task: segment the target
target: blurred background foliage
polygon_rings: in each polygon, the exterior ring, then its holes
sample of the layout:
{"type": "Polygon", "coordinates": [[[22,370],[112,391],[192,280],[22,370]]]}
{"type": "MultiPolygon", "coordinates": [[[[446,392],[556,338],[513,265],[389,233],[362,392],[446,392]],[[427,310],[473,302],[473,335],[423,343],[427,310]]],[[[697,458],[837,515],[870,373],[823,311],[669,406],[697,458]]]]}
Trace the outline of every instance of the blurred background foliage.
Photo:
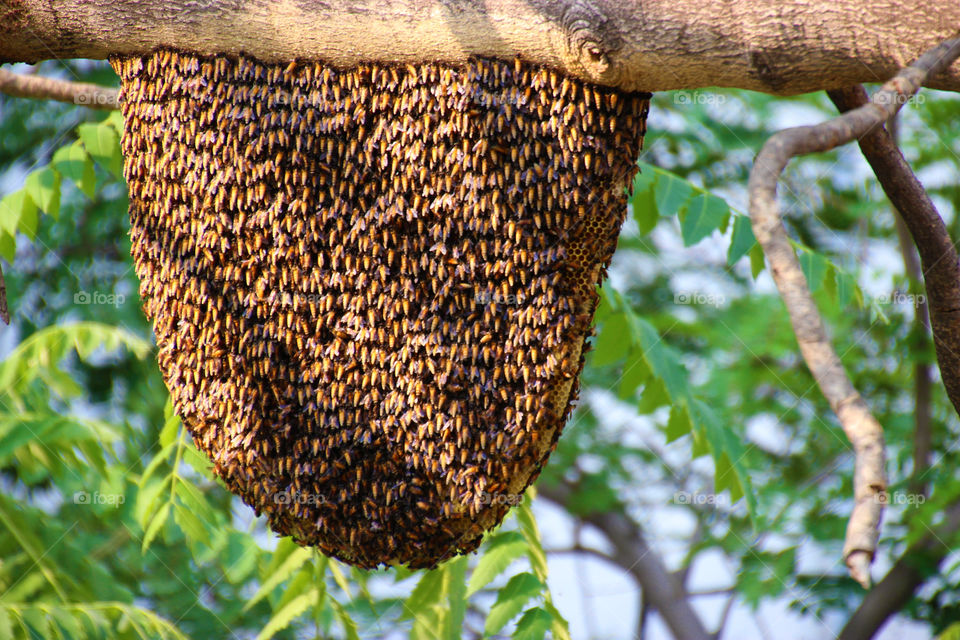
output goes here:
{"type": "MultiPolygon", "coordinates": [[[[571,627],[549,588],[566,589],[547,568],[567,554],[603,559],[628,576],[631,569],[600,535],[581,537],[585,517],[612,510],[630,517],[696,599],[721,598],[698,609],[722,637],[764,636],[763,607],[789,608],[802,622],[836,631],[863,597],[841,562],[841,545],[851,502],[852,451],[800,358],[784,311],[745,218],[747,178],[754,153],[777,128],[822,121],[836,113],[824,95],[777,98],[742,91],[657,94],[627,220],[597,314],[597,334],[584,371],[581,401],[538,485],[477,553],[428,572],[356,570],[277,538],[216,480],[171,411],[155,360],[152,331],[141,313],[129,249],[126,190],[119,174],[118,117],[60,103],[0,98],[0,243],[14,324],[0,331],[0,638],[388,638],[571,637],[571,627]],[[573,543],[537,530],[545,512],[551,529],[569,527],[573,543]]],[[[931,466],[915,470],[916,372],[936,365],[929,339],[916,321],[918,289],[905,273],[894,216],[855,147],[791,163],[780,189],[787,222],[839,353],[853,380],[887,431],[892,503],[886,512],[877,571],[885,571],[908,543],[937,522],[942,506],[960,499],[955,446],[960,425],[938,382],[925,402],[930,416],[931,466]]],[[[903,110],[901,144],[948,221],[953,237],[960,237],[960,103],[955,96],[926,91],[903,110]]],[[[958,557],[951,556],[899,616],[923,638],[960,620],[958,557]]],[[[116,86],[117,78],[104,63],[66,60],[16,70],[116,86]]],[[[591,630],[572,618],[574,637],[667,637],[638,593],[635,620],[623,620],[622,633],[591,630]]]]}

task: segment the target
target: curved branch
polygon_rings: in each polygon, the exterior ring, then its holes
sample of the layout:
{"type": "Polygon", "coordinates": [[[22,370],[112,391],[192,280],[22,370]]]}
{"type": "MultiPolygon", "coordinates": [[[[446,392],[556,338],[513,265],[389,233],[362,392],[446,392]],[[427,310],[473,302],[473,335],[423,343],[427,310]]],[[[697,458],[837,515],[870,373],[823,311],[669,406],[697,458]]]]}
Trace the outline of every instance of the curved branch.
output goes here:
{"type": "Polygon", "coordinates": [[[15,73],[5,69],[0,69],[0,92],[12,96],[39,99],[46,99],[75,104],[93,109],[110,110],[118,109],[118,90],[89,83],[80,83],[39,76],[28,76],[15,73]]]}
{"type": "MultiPolygon", "coordinates": [[[[914,57],[953,34],[960,21],[960,3],[937,0],[900,0],[893,11],[881,0],[834,0],[719,2],[696,0],[420,0],[300,0],[296,2],[197,0],[18,0],[0,8],[0,61],[32,62],[43,59],[76,57],[105,59],[110,54],[142,54],[163,46],[204,53],[248,54],[269,62],[317,58],[342,67],[369,61],[405,63],[429,61],[459,63],[474,55],[510,59],[518,56],[592,82],[628,90],[654,91],[712,86],[733,87],[786,95],[887,79],[914,57]]],[[[960,91],[960,64],[930,79],[931,87],[960,91]]]]}
{"type": "Polygon", "coordinates": [[[779,177],[791,158],[800,155],[828,150],[861,136],[872,128],[881,126],[930,76],[947,67],[960,55],[960,39],[952,39],[924,54],[917,62],[901,71],[875,94],[871,103],[820,125],[783,130],[770,138],[759,153],[749,178],[750,214],[754,232],[770,264],[771,273],[784,300],[803,356],[817,383],[839,420],[855,451],[854,493],[855,503],[847,529],[843,553],[852,577],[866,587],[870,584],[869,567],[875,552],[886,489],[883,430],[850,381],[839,358],[829,342],[823,323],[783,224],[776,199],[776,190],[779,177]]]}
{"type": "MultiPolygon", "coordinates": [[[[940,214],[888,132],[880,126],[865,132],[857,138],[862,152],[876,175],[881,186],[898,212],[917,246],[928,300],[931,328],[942,379],[955,410],[960,414],[960,264],[958,254],[940,214]]],[[[842,112],[860,108],[867,103],[867,95],[861,86],[829,92],[831,98],[842,112]]]]}

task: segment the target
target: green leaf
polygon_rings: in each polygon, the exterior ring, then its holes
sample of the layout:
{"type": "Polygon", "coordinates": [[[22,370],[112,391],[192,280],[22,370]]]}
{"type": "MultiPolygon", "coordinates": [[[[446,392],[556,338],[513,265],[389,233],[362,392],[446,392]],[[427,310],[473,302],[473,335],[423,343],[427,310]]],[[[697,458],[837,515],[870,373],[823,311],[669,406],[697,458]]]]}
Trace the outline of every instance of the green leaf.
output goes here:
{"type": "Polygon", "coordinates": [[[517,624],[516,632],[512,635],[513,640],[543,640],[548,630],[553,622],[553,618],[547,611],[540,607],[536,607],[526,611],[517,624]]]}
{"type": "Polygon", "coordinates": [[[484,631],[484,635],[492,635],[499,632],[505,625],[522,611],[530,599],[540,594],[544,588],[543,584],[533,573],[525,572],[513,576],[507,584],[498,592],[498,596],[486,619],[484,631]]]}
{"type": "Polygon", "coordinates": [[[510,531],[499,534],[491,539],[484,554],[471,575],[467,590],[468,597],[481,589],[504,571],[514,561],[524,555],[527,548],[527,544],[522,535],[516,532],[510,531]]]}
{"type": "Polygon", "coordinates": [[[146,529],[152,518],[159,509],[157,503],[160,498],[161,494],[169,490],[169,477],[162,480],[158,479],[153,479],[148,484],[141,483],[138,487],[134,511],[134,516],[142,528],[146,529]]]}
{"type": "Polygon", "coordinates": [[[624,363],[619,383],[618,396],[624,400],[628,400],[634,397],[638,388],[646,382],[651,374],[651,370],[645,359],[641,350],[635,348],[630,353],[624,363]]]}
{"type": "Polygon", "coordinates": [[[448,640],[460,640],[462,634],[467,602],[465,577],[467,566],[467,559],[464,555],[456,559],[449,561],[444,565],[445,575],[445,591],[447,595],[448,608],[445,620],[445,632],[444,637],[448,640]]]}
{"type": "Polygon", "coordinates": [[[161,530],[170,515],[171,505],[169,502],[165,502],[158,511],[152,518],[145,532],[141,547],[141,552],[146,552],[153,540],[161,530]]]}
{"type": "Polygon", "coordinates": [[[341,570],[337,561],[333,560],[329,562],[329,568],[334,578],[334,581],[347,596],[352,598],[350,586],[345,576],[341,570]]]}
{"type": "Polygon", "coordinates": [[[145,486],[159,467],[168,460],[171,454],[176,446],[176,442],[171,442],[162,449],[148,464],[141,475],[139,483],[141,487],[145,486]]]}
{"type": "Polygon", "coordinates": [[[638,318],[639,343],[644,350],[644,356],[653,374],[663,381],[666,390],[674,400],[687,395],[688,391],[686,371],[680,363],[678,354],[664,343],[655,328],[647,321],[638,318]]]}
{"type": "MultiPolygon", "coordinates": [[[[12,638],[14,637],[12,624],[6,610],[4,610],[0,605],[0,638],[12,638]]],[[[9,595],[9,593],[5,593],[4,596],[9,595]]]]}
{"type": "Polygon", "coordinates": [[[225,568],[225,574],[230,583],[238,585],[243,584],[256,568],[260,552],[259,548],[249,535],[229,530],[225,547],[223,551],[223,564],[225,568]]]}
{"type": "Polygon", "coordinates": [[[56,219],[59,215],[61,196],[61,175],[51,168],[47,167],[33,172],[27,176],[24,188],[39,208],[56,219]]]}
{"type": "Polygon", "coordinates": [[[836,295],[837,305],[842,308],[847,306],[853,299],[857,288],[855,279],[848,273],[837,270],[835,271],[836,289],[836,295]]]}
{"type": "Polygon", "coordinates": [[[693,429],[689,413],[685,402],[681,401],[672,406],[665,432],[666,438],[666,442],[669,443],[691,433],[693,429]]]}
{"type": "Polygon", "coordinates": [[[680,213],[681,223],[681,230],[685,246],[691,246],[707,237],[715,230],[725,228],[730,214],[729,207],[724,199],[708,194],[699,194],[687,202],[680,213]]]}
{"type": "Polygon", "coordinates": [[[340,603],[331,598],[330,601],[331,606],[344,629],[347,640],[360,640],[359,637],[356,623],[340,603]]]}
{"type": "Polygon", "coordinates": [[[15,257],[16,247],[16,241],[14,236],[0,230],[0,257],[3,257],[8,263],[12,263],[15,257]]]}
{"type": "Polygon", "coordinates": [[[442,570],[425,571],[414,590],[405,602],[401,619],[413,618],[420,615],[433,605],[439,603],[443,594],[444,578],[442,570]]]}
{"type": "Polygon", "coordinates": [[[203,493],[189,480],[181,478],[176,484],[175,493],[181,500],[186,508],[199,519],[213,525],[216,519],[216,513],[210,505],[203,493]]]}
{"type": "Polygon", "coordinates": [[[162,447],[166,448],[175,442],[181,422],[178,416],[174,415],[167,418],[159,434],[159,442],[162,447]]]}
{"type": "Polygon", "coordinates": [[[655,199],[660,216],[670,216],[678,214],[690,198],[693,192],[692,186],[685,180],[666,171],[659,169],[654,169],[657,175],[657,179],[655,187],[655,199]]]}
{"type": "Polygon", "coordinates": [[[825,276],[827,272],[827,263],[823,256],[813,251],[801,251],[799,257],[799,262],[806,279],[811,292],[816,292],[822,287],[825,276]]]}
{"type": "Polygon", "coordinates": [[[122,134],[124,127],[124,121],[122,113],[120,110],[113,110],[102,123],[112,126],[118,133],[122,134]]]}
{"type": "Polygon", "coordinates": [[[211,470],[212,463],[204,454],[198,451],[191,440],[188,441],[183,450],[183,461],[189,465],[193,470],[203,475],[208,479],[212,480],[213,476],[211,470]]]}
{"type": "Polygon", "coordinates": [[[631,201],[634,217],[642,234],[648,234],[655,228],[659,220],[658,209],[653,184],[637,191],[631,201]]]}
{"type": "Polygon", "coordinates": [[[17,229],[23,230],[26,234],[31,229],[35,235],[37,214],[37,206],[25,189],[20,189],[0,200],[0,226],[9,236],[15,236],[17,229]]]}
{"type": "Polygon", "coordinates": [[[257,636],[257,640],[267,640],[280,631],[289,627],[293,620],[294,620],[316,604],[319,595],[317,589],[313,589],[308,592],[300,595],[293,599],[275,613],[257,636]]]}
{"type": "Polygon", "coordinates": [[[763,270],[765,266],[765,256],[761,246],[758,242],[749,252],[751,267],[751,273],[753,278],[756,279],[763,270]]]}
{"type": "MultiPolygon", "coordinates": [[[[520,525],[522,534],[527,543],[527,555],[534,572],[542,582],[546,583],[548,571],[546,556],[540,541],[540,536],[536,520],[533,514],[531,505],[532,499],[525,499],[515,511],[517,520],[520,525]]],[[[528,490],[528,496],[532,493],[528,490]]]]}
{"type": "Polygon", "coordinates": [[[591,363],[595,366],[601,366],[613,363],[623,358],[626,353],[630,343],[627,319],[624,313],[616,313],[609,316],[600,327],[591,356],[591,363]]]}
{"type": "Polygon", "coordinates": [[[756,244],[756,240],[752,230],[749,218],[745,216],[735,216],[731,240],[727,258],[728,264],[732,265],[749,252],[756,244]]]}
{"type": "Polygon", "coordinates": [[[92,160],[79,142],[59,149],[53,154],[51,165],[56,171],[70,179],[77,185],[78,189],[92,199],[95,195],[96,182],[95,173],[92,160]]]}
{"type": "Polygon", "coordinates": [[[98,124],[86,123],[78,126],[78,133],[85,149],[94,160],[118,178],[122,178],[122,159],[120,147],[120,138],[115,128],[107,124],[102,123],[98,124]]]}
{"type": "MultiPolygon", "coordinates": [[[[248,600],[243,609],[245,611],[249,610],[255,604],[269,594],[309,560],[312,552],[306,548],[294,545],[294,549],[290,549],[286,545],[283,549],[279,544],[273,560],[280,559],[280,563],[268,571],[267,576],[254,596],[248,600]]],[[[287,545],[293,545],[286,537],[287,545]]]]}

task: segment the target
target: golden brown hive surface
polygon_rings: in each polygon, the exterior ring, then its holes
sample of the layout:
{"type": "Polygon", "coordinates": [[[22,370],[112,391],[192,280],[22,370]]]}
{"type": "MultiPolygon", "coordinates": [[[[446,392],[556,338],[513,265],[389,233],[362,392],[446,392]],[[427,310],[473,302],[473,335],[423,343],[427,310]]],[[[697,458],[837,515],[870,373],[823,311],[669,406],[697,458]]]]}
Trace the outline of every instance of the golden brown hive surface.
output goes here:
{"type": "Polygon", "coordinates": [[[475,548],[539,472],[557,440],[576,393],[599,280],[614,250],[642,140],[649,96],[591,87],[529,64],[478,60],[464,67],[368,65],[341,71],[317,62],[270,66],[249,58],[201,57],[162,51],[112,62],[122,79],[125,173],[129,187],[132,247],[145,313],[154,323],[161,369],[176,410],[227,486],[267,519],[275,531],[360,567],[403,563],[422,568],[475,548]]]}

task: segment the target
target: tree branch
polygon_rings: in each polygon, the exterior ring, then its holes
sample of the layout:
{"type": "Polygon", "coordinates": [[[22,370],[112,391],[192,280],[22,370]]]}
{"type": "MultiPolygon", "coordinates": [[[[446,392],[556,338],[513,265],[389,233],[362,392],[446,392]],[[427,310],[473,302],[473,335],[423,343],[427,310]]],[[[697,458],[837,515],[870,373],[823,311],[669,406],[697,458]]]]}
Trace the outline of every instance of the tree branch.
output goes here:
{"type": "Polygon", "coordinates": [[[951,550],[951,545],[944,542],[938,534],[953,536],[960,526],[960,501],[946,508],[944,523],[905,551],[881,581],[869,592],[841,631],[838,640],[870,640],[890,617],[903,608],[926,579],[937,572],[939,565],[951,550]]]}
{"type": "MultiPolygon", "coordinates": [[[[865,131],[858,136],[859,146],[886,194],[896,208],[910,233],[919,253],[927,295],[931,327],[942,379],[950,399],[956,410],[960,413],[960,264],[957,251],[937,209],[888,133],[881,126],[865,131]]],[[[858,109],[868,101],[862,86],[829,92],[830,97],[841,110],[858,109]]]]}
{"type": "Polygon", "coordinates": [[[2,271],[2,267],[0,267],[0,321],[7,325],[10,325],[10,317],[6,295],[6,283],[2,271]]]}
{"type": "MultiPolygon", "coordinates": [[[[641,586],[645,602],[658,611],[675,637],[684,640],[710,640],[710,635],[706,632],[700,619],[691,606],[683,587],[665,566],[660,558],[648,545],[639,525],[618,510],[582,516],[583,520],[600,529],[614,547],[614,554],[605,558],[613,561],[634,577],[641,586]]],[[[556,503],[563,505],[567,503],[572,492],[568,487],[539,485],[538,494],[556,503]]]]}
{"type": "Polygon", "coordinates": [[[109,110],[118,109],[118,90],[89,83],[70,82],[52,78],[17,74],[5,69],[0,69],[0,92],[11,96],[40,99],[46,99],[75,104],[94,109],[109,110]]]}
{"type": "MultiPolygon", "coordinates": [[[[735,87],[785,95],[887,79],[916,56],[951,35],[960,21],[960,3],[937,0],[901,0],[893,11],[879,0],[836,0],[721,2],[694,0],[458,0],[300,0],[296,2],[192,0],[18,0],[0,9],[0,61],[34,61],[55,58],[105,58],[111,54],[142,54],[163,46],[204,53],[248,54],[269,62],[316,58],[344,67],[367,61],[460,63],[472,55],[512,59],[518,54],[528,61],[554,67],[582,79],[627,90],[651,91],[712,86],[735,87]]],[[[929,79],[932,87],[960,91],[960,64],[929,79]]]]}
{"type": "Polygon", "coordinates": [[[875,552],[886,489],[883,430],[850,381],[839,358],[828,340],[823,323],[785,229],[776,200],[778,178],[791,158],[804,154],[826,151],[861,136],[871,129],[881,127],[924,82],[929,76],[950,65],[960,54],[960,39],[953,39],[935,47],[884,85],[869,104],[817,126],[786,129],[770,138],[759,153],[749,179],[750,213],[754,232],[770,265],[771,273],[784,300],[803,356],[817,383],[839,420],[855,451],[854,493],[855,503],[847,529],[843,553],[852,577],[866,587],[870,584],[869,567],[875,552]]]}

